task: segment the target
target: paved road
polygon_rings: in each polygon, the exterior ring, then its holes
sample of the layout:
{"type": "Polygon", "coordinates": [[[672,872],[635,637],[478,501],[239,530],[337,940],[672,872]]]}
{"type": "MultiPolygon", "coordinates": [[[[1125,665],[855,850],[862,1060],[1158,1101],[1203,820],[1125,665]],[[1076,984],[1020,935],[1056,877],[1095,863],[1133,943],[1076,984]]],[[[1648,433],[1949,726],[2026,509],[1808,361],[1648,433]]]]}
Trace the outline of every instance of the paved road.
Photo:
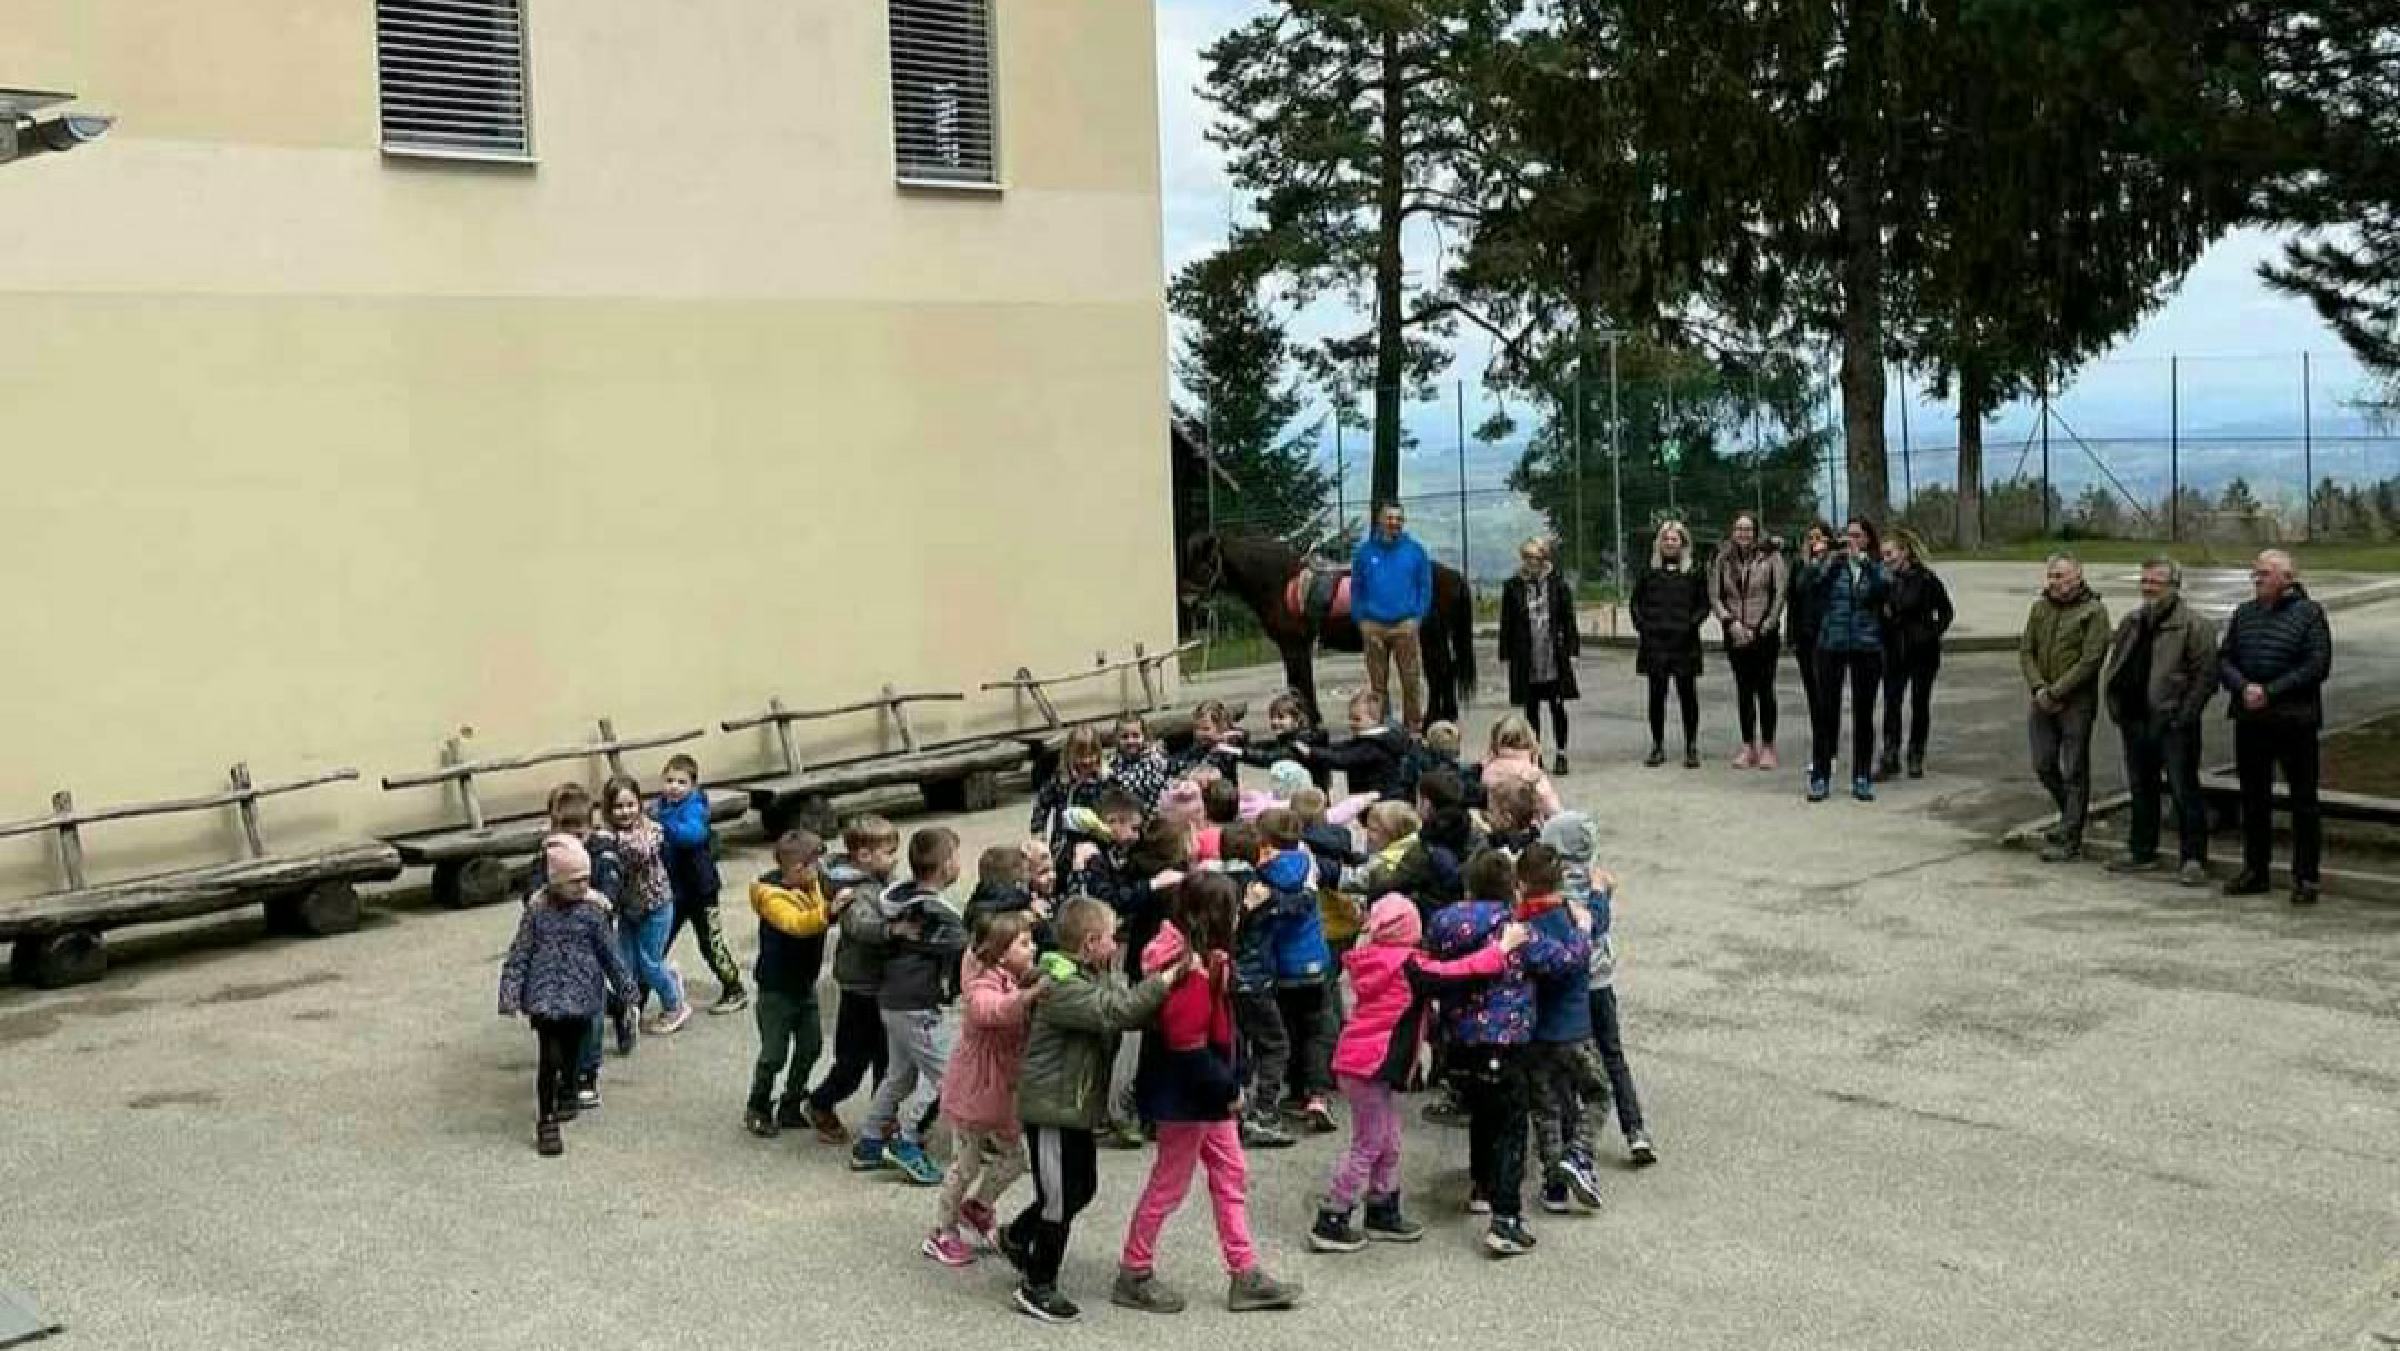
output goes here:
{"type": "MultiPolygon", "coordinates": [[[[1906,1348],[2369,1347],[2400,1333],[2400,908],[2329,900],[2312,914],[2043,865],[1990,841],[2038,800],[2020,762],[2013,670],[1997,656],[1962,658],[1945,674],[1934,776],[1875,805],[1799,803],[1796,776],[1639,769],[1629,661],[1594,662],[1567,797],[1605,816],[1610,864],[1623,873],[1628,1041],[1666,1161],[1646,1174],[1611,1173],[1605,1214],[1535,1221],[1541,1251],[1505,1266],[1481,1258],[1461,1216],[1463,1135],[1411,1124],[1407,1182],[1435,1232],[1420,1248],[1310,1258],[1299,1242],[1331,1152],[1326,1142],[1255,1160],[1254,1217],[1272,1264],[1309,1282],[1308,1308],[1238,1320],[1209,1305],[1168,1321],[1107,1309],[1100,1297],[1139,1171],[1136,1157],[1106,1156],[1102,1197],[1070,1258],[1069,1288],[1097,1307],[1084,1329],[1039,1334],[1007,1311],[1000,1271],[940,1272],[915,1254],[930,1200],[885,1178],[859,1179],[807,1138],[755,1142],[737,1121],[753,1038],[746,1018],[706,1020],[611,1067],[606,1110],[572,1127],[567,1158],[539,1161],[529,1145],[530,1035],[492,1015],[492,985],[514,912],[379,911],[361,934],[327,941],[260,940],[247,920],[140,944],[106,985],[52,996],[0,987],[0,1268],[71,1325],[61,1348],[701,1347],[828,1342],[912,1351],[969,1338],[1264,1348],[1352,1343],[1389,1328],[1419,1345],[1906,1348]]],[[[2338,712],[2400,701],[2400,613],[2345,616],[2338,712]]],[[[1164,1274],[1190,1289],[1216,1288],[1204,1211],[1173,1225],[1164,1274]]],[[[1022,823],[1014,807],[961,822],[974,847],[1022,823]]]]}

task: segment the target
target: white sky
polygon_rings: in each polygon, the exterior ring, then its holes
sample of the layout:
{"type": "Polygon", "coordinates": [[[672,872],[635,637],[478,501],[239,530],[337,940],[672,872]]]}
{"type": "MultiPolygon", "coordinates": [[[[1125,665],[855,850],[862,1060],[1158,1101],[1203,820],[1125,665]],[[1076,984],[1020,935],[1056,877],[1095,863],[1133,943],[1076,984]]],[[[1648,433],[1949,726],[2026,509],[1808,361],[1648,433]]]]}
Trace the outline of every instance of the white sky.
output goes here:
{"type": "MultiPolygon", "coordinates": [[[[2100,433],[2140,431],[2165,422],[2169,357],[2183,357],[2180,381],[2186,425],[2299,423],[2302,384],[2301,353],[2311,353],[2310,404],[2321,428],[2343,417],[2342,402],[2361,390],[2360,370],[2305,302],[2271,292],[2256,276],[2256,265],[2276,252],[2276,236],[2244,230],[2220,242],[2185,279],[2174,298],[2061,398],[2100,433]]],[[[1235,205],[1218,153],[1204,138],[1211,112],[1196,91],[1202,77],[1201,50],[1219,34],[1264,7],[1257,0],[1157,0],[1166,257],[1170,272],[1220,243],[1235,205]]],[[[1483,343],[1468,338],[1455,374],[1472,382],[1483,360],[1483,343]]],[[[1939,426],[1949,414],[1919,397],[1910,414],[1920,428],[1939,426]]],[[[1412,239],[1411,256],[1432,263],[1435,243],[1412,239]]],[[[1326,316],[1298,325],[1304,335],[1326,321],[1326,316]]]]}

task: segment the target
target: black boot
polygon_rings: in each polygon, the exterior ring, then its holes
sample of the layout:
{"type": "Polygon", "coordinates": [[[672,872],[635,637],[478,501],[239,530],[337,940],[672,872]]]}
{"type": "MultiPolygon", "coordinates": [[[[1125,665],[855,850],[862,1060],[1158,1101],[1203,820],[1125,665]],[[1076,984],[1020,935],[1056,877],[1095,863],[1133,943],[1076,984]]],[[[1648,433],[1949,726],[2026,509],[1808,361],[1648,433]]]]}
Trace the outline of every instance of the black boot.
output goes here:
{"type": "Polygon", "coordinates": [[[1909,779],[1922,779],[1924,775],[1924,751],[1919,749],[1909,751],[1906,762],[1906,774],[1909,779]]]}
{"type": "Polygon", "coordinates": [[[1368,1238],[1375,1241],[1399,1243],[1413,1243],[1423,1239],[1425,1231],[1422,1225],[1406,1217],[1402,1211],[1398,1193],[1379,1196],[1369,1195],[1365,1207],[1364,1229],[1368,1238]]]}
{"type": "Polygon", "coordinates": [[[1896,744],[1886,744],[1883,749],[1873,776],[1877,782],[1888,782],[1899,777],[1901,773],[1901,764],[1899,752],[1896,744]]]}
{"type": "Polygon", "coordinates": [[[1307,1240],[1311,1251],[1334,1253],[1356,1252],[1366,1247],[1368,1240],[1351,1221],[1351,1211],[1321,1208],[1307,1240]]]}

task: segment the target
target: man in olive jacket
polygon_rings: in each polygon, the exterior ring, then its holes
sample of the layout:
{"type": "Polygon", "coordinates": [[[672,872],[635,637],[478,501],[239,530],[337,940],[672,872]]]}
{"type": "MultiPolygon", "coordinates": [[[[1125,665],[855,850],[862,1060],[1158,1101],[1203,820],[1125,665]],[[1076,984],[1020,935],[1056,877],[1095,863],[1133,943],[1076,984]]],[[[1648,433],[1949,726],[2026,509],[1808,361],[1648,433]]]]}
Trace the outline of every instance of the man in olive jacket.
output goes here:
{"type": "Polygon", "coordinates": [[[1116,913],[1103,902],[1079,896],[1065,903],[1055,919],[1059,948],[1040,959],[1045,992],[1035,1009],[1017,1091],[1036,1190],[1035,1201],[998,1235],[1001,1251],[1024,1277],[1015,1299],[1020,1310],[1044,1322],[1074,1322],[1080,1310],[1056,1288],[1074,1217],[1092,1201],[1097,1189],[1096,1130],[1110,1108],[1109,1074],[1121,1035],[1156,1018],[1172,982],[1196,966],[1196,958],[1130,986],[1120,971],[1116,913]]]}
{"type": "Polygon", "coordinates": [[[2058,825],[2049,833],[2041,856],[2046,863],[2080,859],[2089,798],[2089,747],[2098,707],[2098,678],[2109,649],[2109,630],[2105,606],[2086,584],[2080,562],[2063,552],[2049,558],[2044,591],[2032,605],[2020,643],[2020,665],[2030,693],[2029,736],[2035,772],[2061,813],[2058,825]]]}
{"type": "Polygon", "coordinates": [[[2144,562],[2140,585],[2143,604],[2119,623],[2102,683],[2104,702],[2123,739],[2126,777],[2132,801],[2130,836],[2125,857],[2108,865],[2111,872],[2132,873],[2158,869],[2162,776],[2175,804],[2182,886],[2205,883],[2208,827],[2199,781],[2202,732],[2200,719],[2217,686],[2215,626],[2182,601],[2180,565],[2162,555],[2144,562]]]}
{"type": "Polygon", "coordinates": [[[2252,571],[2254,599],[2240,605],[2225,628],[2219,659],[2219,679],[2231,696],[2240,791],[2244,861],[2241,873],[2224,887],[2227,895],[2259,894],[2269,889],[2274,775],[2281,768],[2291,806],[2293,905],[2313,904],[2318,899],[2322,845],[2318,803],[2319,735],[2323,719],[2322,688],[2331,670],[2331,637],[2324,609],[2302,589],[2291,557],[2278,549],[2258,555],[2252,571]]]}

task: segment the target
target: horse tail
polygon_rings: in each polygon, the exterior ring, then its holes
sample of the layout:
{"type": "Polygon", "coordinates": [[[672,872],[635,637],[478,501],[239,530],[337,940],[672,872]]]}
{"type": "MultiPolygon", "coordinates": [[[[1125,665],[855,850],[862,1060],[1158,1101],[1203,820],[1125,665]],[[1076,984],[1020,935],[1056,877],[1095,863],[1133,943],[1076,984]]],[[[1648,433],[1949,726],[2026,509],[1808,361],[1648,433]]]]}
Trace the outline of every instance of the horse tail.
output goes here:
{"type": "Polygon", "coordinates": [[[1450,648],[1454,681],[1461,712],[1473,701],[1477,685],[1476,662],[1475,607],[1473,594],[1461,576],[1457,602],[1451,608],[1438,641],[1445,641],[1450,648]]]}

